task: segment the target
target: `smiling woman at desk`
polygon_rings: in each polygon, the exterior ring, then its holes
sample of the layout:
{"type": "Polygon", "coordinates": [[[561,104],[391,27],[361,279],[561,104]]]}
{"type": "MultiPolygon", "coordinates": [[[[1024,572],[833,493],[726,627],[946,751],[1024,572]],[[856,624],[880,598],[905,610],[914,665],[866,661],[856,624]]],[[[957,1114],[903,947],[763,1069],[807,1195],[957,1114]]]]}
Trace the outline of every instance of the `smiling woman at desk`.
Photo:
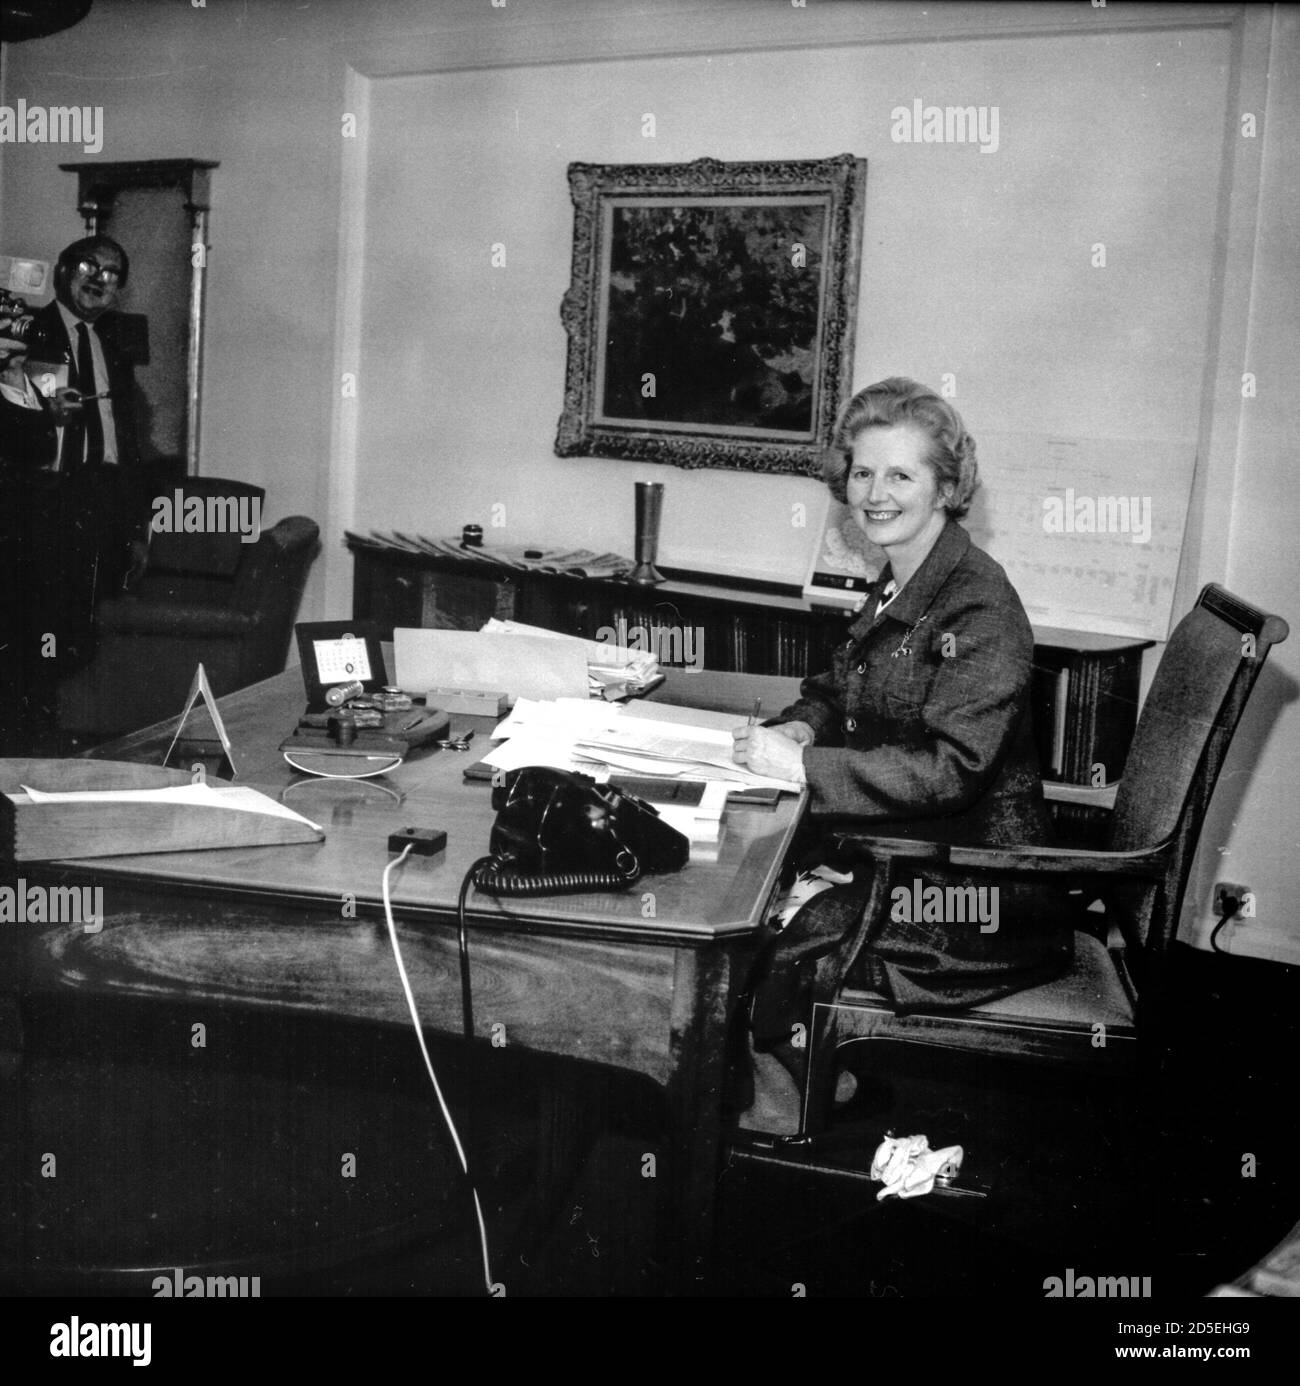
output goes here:
{"type": "MultiPolygon", "coordinates": [[[[800,700],[767,725],[735,730],[735,759],[756,771],[808,785],[811,821],[799,864],[815,867],[797,879],[779,916],[788,920],[755,991],[756,1100],[741,1124],[770,1131],[796,1130],[795,1094],[786,1070],[799,1072],[790,1042],[795,1025],[809,1022],[806,982],[814,959],[834,947],[860,916],[866,887],[852,879],[852,863],[831,861],[816,819],[850,816],[874,832],[968,844],[1044,844],[1051,838],[1030,722],[1033,635],[1021,603],[1000,565],[974,546],[957,520],[966,514],[978,481],[974,441],[951,405],[916,382],[893,378],[863,390],[849,402],[838,424],[825,475],[833,494],[848,505],[858,526],[890,557],[826,674],[804,680],[800,700]]],[[[866,984],[890,997],[896,1008],[966,1008],[1044,981],[1067,967],[1073,950],[1069,920],[1061,908],[1045,908],[1037,887],[1007,883],[981,921],[912,919],[914,911],[894,908],[865,947],[866,984]]],[[[961,885],[960,876],[928,868],[920,884],[961,885]]]]}

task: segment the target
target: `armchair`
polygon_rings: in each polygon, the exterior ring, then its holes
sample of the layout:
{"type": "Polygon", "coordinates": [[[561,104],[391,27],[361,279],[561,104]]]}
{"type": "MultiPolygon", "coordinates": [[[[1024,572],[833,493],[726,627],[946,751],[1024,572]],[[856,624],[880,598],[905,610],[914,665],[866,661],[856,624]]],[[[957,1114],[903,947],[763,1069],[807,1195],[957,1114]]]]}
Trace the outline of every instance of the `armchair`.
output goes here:
{"type": "MultiPolygon", "coordinates": [[[[198,662],[204,664],[215,694],[221,696],[281,671],[287,656],[295,616],[311,563],[319,549],[317,524],[295,515],[262,532],[255,543],[244,544],[239,533],[156,533],[151,537],[149,570],[134,591],[102,600],[96,612],[97,636],[94,658],[59,687],[60,722],[65,731],[108,737],[180,713],[198,662]]],[[[185,496],[262,500],[265,491],[249,484],[215,478],[187,478],[182,487],[185,496]]]]}
{"type": "Polygon", "coordinates": [[[1163,962],[1174,933],[1204,816],[1233,734],[1270,648],[1290,634],[1285,620],[1256,609],[1215,584],[1208,584],[1168,643],[1136,729],[1124,777],[1116,790],[1104,850],[963,847],[845,832],[840,843],[870,864],[871,888],[859,927],[840,949],[819,960],[814,985],[800,1131],[788,1143],[805,1145],[826,1126],[833,1099],[837,1048],[868,1040],[898,1040],[944,1049],[1033,1060],[1078,1070],[1132,1068],[1156,1051],[1163,962]],[[1078,932],[1074,965],[1065,977],[962,1012],[895,1015],[885,997],[851,986],[851,974],[877,912],[887,910],[899,868],[919,862],[942,863],[995,880],[1051,876],[1095,893],[1106,905],[1097,934],[1078,932]]]}

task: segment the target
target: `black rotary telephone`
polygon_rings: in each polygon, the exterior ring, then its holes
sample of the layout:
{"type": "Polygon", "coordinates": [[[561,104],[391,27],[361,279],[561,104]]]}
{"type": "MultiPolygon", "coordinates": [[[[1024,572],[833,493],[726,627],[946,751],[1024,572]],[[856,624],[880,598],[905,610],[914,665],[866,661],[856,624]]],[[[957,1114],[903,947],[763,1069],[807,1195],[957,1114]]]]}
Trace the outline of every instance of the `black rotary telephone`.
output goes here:
{"type": "Polygon", "coordinates": [[[489,894],[519,896],[627,888],[645,874],[680,870],[689,858],[689,839],[665,823],[651,805],[579,774],[545,767],[525,767],[507,772],[493,790],[492,807],[498,811],[490,839],[491,858],[476,866],[473,885],[489,894]]]}

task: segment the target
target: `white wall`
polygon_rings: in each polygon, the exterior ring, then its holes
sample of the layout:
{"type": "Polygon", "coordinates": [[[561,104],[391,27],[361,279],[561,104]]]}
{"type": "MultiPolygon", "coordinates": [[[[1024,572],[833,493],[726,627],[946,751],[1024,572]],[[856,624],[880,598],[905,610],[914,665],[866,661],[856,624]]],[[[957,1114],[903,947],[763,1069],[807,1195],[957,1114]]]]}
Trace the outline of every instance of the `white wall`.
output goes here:
{"type": "MultiPolygon", "coordinates": [[[[503,505],[507,537],[632,550],[632,481],[653,478],[667,484],[661,557],[668,564],[802,581],[811,537],[791,524],[791,501],[818,496],[817,482],[552,455],[567,352],[557,308],[569,281],[572,222],[565,172],[568,163],[814,157],[849,151],[869,160],[855,383],[901,373],[936,383],[950,372],[972,431],[1101,435],[1183,443],[1190,473],[1205,352],[1229,48],[1226,30],[1181,34],[1086,35],[506,68],[375,81],[370,105],[357,520],[367,527],[398,523],[449,533],[503,505]],[[1000,148],[893,143],[890,110],[920,95],[927,103],[998,106],[1000,148]],[[1091,245],[1107,243],[1107,269],[1092,268],[1091,245]],[[506,267],[491,267],[492,244],[506,246],[506,267]],[[644,114],[655,115],[656,138],[641,136],[644,114]],[[1189,107],[1205,117],[1188,128],[1189,107]]],[[[985,453],[986,511],[996,518],[1002,476],[996,451],[985,453]]]]}
{"type": "MultiPolygon", "coordinates": [[[[542,0],[496,8],[478,0],[183,5],[179,0],[97,0],[89,19],[61,36],[4,49],[2,101],[103,105],[107,134],[100,160],[186,156],[216,159],[202,469],[267,485],[270,518],[305,512],[323,522],[327,553],[311,579],[306,614],[346,611],[351,567],[340,540],[344,523],[450,532],[501,502],[516,536],[628,550],[634,479],[666,481],[664,561],[799,579],[809,537],[789,526],[790,502],[818,494],[813,482],[552,456],[566,348],[557,309],[568,280],[571,221],[564,171],[569,160],[628,162],[856,153],[870,160],[855,383],[900,371],[931,382],[952,371],[972,431],[1149,437],[1197,448],[1199,465],[1180,591],[1215,577],[1284,614],[1300,584],[1287,369],[1300,348],[1295,312],[1296,24],[1290,11],[1220,6],[779,5],[766,0],[542,0]],[[999,106],[1001,149],[893,144],[888,112],[913,100],[999,106]],[[1267,104],[1263,144],[1245,153],[1234,141],[1242,93],[1267,104]],[[1260,396],[1245,410],[1226,385],[1245,368],[1260,373],[1260,396]],[[357,402],[340,401],[339,373],[359,371],[357,402]],[[1108,243],[1108,269],[1093,270],[1087,252],[1094,240],[1108,243]],[[491,269],[488,247],[507,244],[507,268],[491,269]],[[357,139],[342,138],[346,110],[361,116],[357,139]],[[641,138],[643,112],[656,114],[657,138],[641,138]]],[[[1297,636],[1266,671],[1243,744],[1269,768],[1234,758],[1235,795],[1221,794],[1208,846],[1268,900],[1281,947],[1300,936],[1286,903],[1300,885],[1300,814],[1289,800],[1297,761],[1297,636]]],[[[66,146],[0,146],[0,253],[52,254],[80,231],[66,146]]],[[[998,459],[986,453],[987,511],[997,514],[998,459]]]]}
{"type": "Polygon", "coordinates": [[[1219,943],[1233,951],[1276,957],[1300,965],[1300,791],[1300,475],[1300,405],[1293,368],[1300,350],[1300,11],[1280,5],[1260,21],[1270,29],[1265,104],[1243,107],[1264,114],[1258,125],[1260,168],[1244,352],[1224,369],[1239,391],[1242,372],[1255,375],[1257,396],[1241,401],[1227,515],[1211,515],[1209,524],[1226,531],[1226,569],[1218,580],[1258,605],[1283,616],[1291,624],[1292,636],[1270,656],[1245,714],[1208,815],[1184,913],[1184,936],[1204,945],[1213,921],[1205,905],[1217,880],[1251,887],[1256,897],[1256,921],[1224,931],[1219,943]]]}

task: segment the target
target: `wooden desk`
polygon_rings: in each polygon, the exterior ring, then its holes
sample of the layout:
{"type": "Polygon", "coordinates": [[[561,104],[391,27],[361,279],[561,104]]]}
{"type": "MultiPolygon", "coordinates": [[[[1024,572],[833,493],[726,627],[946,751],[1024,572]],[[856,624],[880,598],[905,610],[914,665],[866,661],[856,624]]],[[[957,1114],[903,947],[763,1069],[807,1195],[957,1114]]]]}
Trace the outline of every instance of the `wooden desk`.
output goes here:
{"type": "MultiPolygon", "coordinates": [[[[462,782],[468,755],[436,750],[413,759],[381,781],[314,781],[291,770],[275,749],[303,708],[302,678],[291,671],[221,700],[241,781],[280,798],[326,828],[326,841],[298,846],[162,854],[67,863],[22,872],[30,881],[54,873],[103,888],[105,927],[97,934],[66,924],[26,935],[23,985],[41,991],[75,988],[101,994],[228,1003],[409,1025],[384,926],[380,882],[390,832],[407,824],[445,828],[449,846],[438,858],[410,858],[393,875],[392,894],[404,958],[427,1030],[458,1036],[461,1020],[454,912],[460,882],[473,860],[486,853],[493,816],[487,784],[462,782]]],[[[475,1029],[488,1062],[495,1043],[632,1070],[658,1083],[666,1101],[667,1170],[660,1166],[660,1257],[668,1256],[679,1285],[700,1277],[709,1252],[720,1150],[726,1036],[735,998],[762,941],[762,922],[802,808],[802,799],[786,795],[775,809],[730,808],[718,862],[690,864],[678,874],[646,878],[629,892],[501,901],[471,892],[469,910],[475,1029]]],[[[676,675],[665,699],[749,708],[755,691],[744,675],[676,675]]],[[[170,737],[154,727],[97,750],[101,758],[156,760],[170,737]]],[[[492,720],[455,717],[454,730],[473,725],[483,746],[492,720]]]]}

